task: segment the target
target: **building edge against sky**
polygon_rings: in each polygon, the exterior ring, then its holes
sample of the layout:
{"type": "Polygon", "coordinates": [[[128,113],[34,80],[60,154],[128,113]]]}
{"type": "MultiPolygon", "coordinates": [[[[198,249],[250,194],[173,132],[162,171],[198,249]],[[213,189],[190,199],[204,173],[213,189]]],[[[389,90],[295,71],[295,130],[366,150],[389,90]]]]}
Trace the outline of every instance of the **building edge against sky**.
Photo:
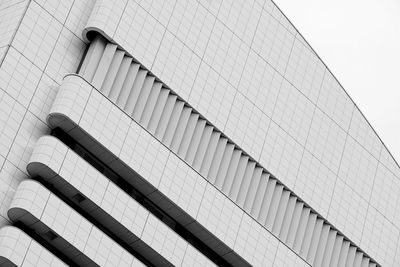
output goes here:
{"type": "Polygon", "coordinates": [[[274,4],[267,1],[96,1],[3,1],[0,5],[0,67],[1,119],[0,156],[1,207],[0,262],[18,265],[59,265],[63,264],[124,265],[132,264],[165,265],[237,265],[274,266],[315,265],[396,266],[400,263],[399,234],[400,220],[398,199],[400,172],[398,166],[371,127],[340,85],[307,43],[274,4]]]}
{"type": "MultiPolygon", "coordinates": [[[[399,163],[398,163],[394,154],[390,151],[385,143],[381,138],[375,129],[377,127],[373,127],[370,122],[368,118],[364,115],[362,111],[360,110],[364,118],[373,130],[375,134],[380,140],[383,145],[393,159],[393,160],[398,167],[399,167],[399,163]]],[[[320,56],[303,36],[296,26],[296,25],[293,24],[292,20],[286,17],[292,24],[293,26],[296,30],[299,35],[301,35],[304,40],[313,51],[317,57],[321,60],[327,69],[328,71],[332,72],[329,67],[320,56]]],[[[352,97],[343,86],[340,81],[335,77],[337,76],[333,74],[336,80],[340,85],[346,93],[349,98],[351,99],[355,106],[359,109],[358,105],[357,104],[352,97]]],[[[282,9],[278,6],[280,5],[275,4],[276,6],[285,17],[286,15],[282,11],[282,9]]]]}

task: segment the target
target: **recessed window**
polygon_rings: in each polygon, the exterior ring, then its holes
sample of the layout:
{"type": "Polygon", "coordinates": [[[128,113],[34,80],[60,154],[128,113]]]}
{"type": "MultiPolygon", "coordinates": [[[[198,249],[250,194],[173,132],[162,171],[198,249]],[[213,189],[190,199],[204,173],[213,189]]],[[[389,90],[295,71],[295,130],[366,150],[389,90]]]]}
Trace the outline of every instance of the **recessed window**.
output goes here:
{"type": "Polygon", "coordinates": [[[50,230],[48,231],[43,234],[42,233],[43,238],[49,241],[53,241],[54,240],[59,236],[52,231],[50,230]]]}
{"type": "Polygon", "coordinates": [[[78,193],[76,194],[71,198],[74,200],[74,201],[80,204],[81,203],[85,200],[86,200],[86,196],[85,198],[82,194],[78,193]]]}

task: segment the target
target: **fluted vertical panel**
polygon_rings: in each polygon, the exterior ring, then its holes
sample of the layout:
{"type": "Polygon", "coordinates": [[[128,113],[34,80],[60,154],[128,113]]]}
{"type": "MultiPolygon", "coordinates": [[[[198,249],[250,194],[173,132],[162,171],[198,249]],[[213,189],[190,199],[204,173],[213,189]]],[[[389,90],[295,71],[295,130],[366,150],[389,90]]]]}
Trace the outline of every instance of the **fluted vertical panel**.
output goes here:
{"type": "Polygon", "coordinates": [[[98,68],[97,68],[92,81],[92,85],[96,87],[97,88],[101,88],[113,60],[117,47],[117,45],[109,43],[108,43],[105,48],[101,57],[98,68]]]}
{"type": "Polygon", "coordinates": [[[118,50],[114,44],[107,43],[104,39],[96,37],[90,46],[81,68],[80,74],[139,123],[197,171],[261,224],[272,232],[297,253],[316,266],[373,266],[374,263],[306,204],[228,138],[205,119],[171,90],[158,81],[154,75],[122,51],[118,50]]]}

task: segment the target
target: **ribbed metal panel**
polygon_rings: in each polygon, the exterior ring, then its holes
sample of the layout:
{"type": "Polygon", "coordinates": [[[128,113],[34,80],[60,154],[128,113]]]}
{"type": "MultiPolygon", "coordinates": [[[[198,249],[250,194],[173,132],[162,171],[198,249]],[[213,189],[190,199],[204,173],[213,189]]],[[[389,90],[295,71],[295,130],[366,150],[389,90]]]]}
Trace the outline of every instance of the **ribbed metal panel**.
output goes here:
{"type": "Polygon", "coordinates": [[[312,264],[318,266],[373,266],[369,259],[360,252],[329,224],[289,190],[248,155],[226,137],[185,102],[181,100],[175,93],[156,80],[154,76],[121,51],[115,49],[115,45],[108,43],[103,38],[95,38],[90,47],[82,65],[80,74],[130,115],[150,132],[190,165],[210,182],[227,195],[254,218],[312,264]]]}

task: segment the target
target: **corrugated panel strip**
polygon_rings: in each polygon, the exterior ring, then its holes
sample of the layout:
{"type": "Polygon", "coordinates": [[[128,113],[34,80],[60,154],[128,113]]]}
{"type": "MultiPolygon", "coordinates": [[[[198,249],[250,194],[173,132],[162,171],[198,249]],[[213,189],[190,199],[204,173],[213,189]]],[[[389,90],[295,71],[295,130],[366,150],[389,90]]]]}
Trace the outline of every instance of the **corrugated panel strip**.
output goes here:
{"type": "Polygon", "coordinates": [[[162,84],[149,72],[113,44],[109,43],[99,35],[91,44],[79,72],[81,75],[160,140],[201,174],[210,182],[227,195],[254,218],[277,236],[314,266],[377,266],[373,261],[333,228],[285,187],[219,131],[173,92],[162,84]]]}

